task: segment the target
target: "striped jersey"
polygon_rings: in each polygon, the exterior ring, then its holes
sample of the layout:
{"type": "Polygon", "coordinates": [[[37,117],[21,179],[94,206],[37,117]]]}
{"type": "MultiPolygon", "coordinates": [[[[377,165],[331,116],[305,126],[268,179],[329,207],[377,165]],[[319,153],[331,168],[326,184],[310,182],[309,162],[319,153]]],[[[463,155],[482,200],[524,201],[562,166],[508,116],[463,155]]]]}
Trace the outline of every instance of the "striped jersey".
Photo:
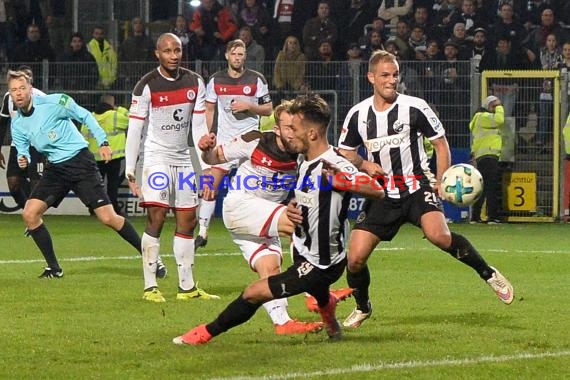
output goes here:
{"type": "Polygon", "coordinates": [[[238,78],[231,78],[226,70],[219,71],[212,75],[208,83],[206,93],[206,102],[216,104],[212,128],[212,132],[216,133],[218,143],[224,143],[230,140],[234,137],[249,131],[259,129],[260,116],[254,113],[248,112],[243,112],[233,113],[230,108],[232,101],[239,100],[260,105],[266,104],[271,102],[267,81],[261,73],[249,69],[245,69],[242,75],[238,78]]]}
{"type": "MultiPolygon", "coordinates": [[[[129,129],[133,122],[137,123],[148,122],[144,139],[144,149],[143,158],[145,167],[158,164],[177,165],[190,165],[189,145],[188,141],[192,128],[197,128],[192,122],[196,114],[205,115],[205,84],[201,76],[194,72],[183,68],[179,68],[179,75],[174,79],[163,76],[158,68],[144,75],[134,88],[129,113],[129,129]]],[[[127,147],[127,168],[134,168],[137,157],[133,157],[127,147]]]]}
{"type": "Polygon", "coordinates": [[[373,104],[373,97],[367,98],[350,109],[346,117],[342,128],[338,146],[343,149],[354,150],[363,145],[367,151],[367,160],[372,161],[380,165],[386,173],[386,177],[378,178],[379,183],[385,188],[386,197],[394,199],[404,198],[419,189],[420,184],[430,185],[425,173],[428,168],[428,157],[423,146],[423,135],[432,141],[445,135],[444,128],[437,116],[425,101],[419,98],[402,94],[398,94],[397,98],[390,108],[381,112],[375,110],[373,104]]]}
{"type": "Polygon", "coordinates": [[[323,165],[321,160],[325,160],[337,166],[343,173],[356,173],[357,169],[352,164],[329,147],[327,151],[310,161],[302,161],[299,166],[297,183],[295,187],[295,199],[302,212],[303,220],[302,224],[296,226],[293,237],[294,253],[303,256],[314,266],[325,269],[342,261],[346,256],[347,229],[345,225],[351,193],[337,190],[332,188],[328,179],[321,174],[323,165]]]}
{"type": "Polygon", "coordinates": [[[224,156],[228,162],[235,160],[245,161],[238,168],[236,174],[233,178],[229,192],[244,192],[273,202],[280,203],[286,199],[296,180],[297,154],[292,154],[281,150],[277,144],[277,135],[273,132],[251,131],[234,138],[229,142],[221,145],[224,156]]]}

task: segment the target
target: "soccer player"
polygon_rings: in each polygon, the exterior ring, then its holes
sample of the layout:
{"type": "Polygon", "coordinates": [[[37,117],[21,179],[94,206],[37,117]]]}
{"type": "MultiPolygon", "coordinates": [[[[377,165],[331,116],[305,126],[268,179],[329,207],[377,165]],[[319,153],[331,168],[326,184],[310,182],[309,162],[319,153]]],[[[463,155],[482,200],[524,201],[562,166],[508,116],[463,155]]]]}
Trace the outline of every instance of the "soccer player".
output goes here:
{"type": "MultiPolygon", "coordinates": [[[[26,169],[22,169],[18,166],[17,149],[12,141],[7,165],[6,174],[7,184],[11,195],[18,206],[23,209],[28,198],[32,190],[40,179],[44,164],[42,155],[38,153],[36,149],[32,147],[29,148],[31,162],[26,169]]],[[[0,145],[1,145],[10,126],[11,119],[15,116],[17,112],[14,108],[13,102],[8,91],[6,92],[0,107],[0,145]]],[[[33,74],[30,68],[26,66],[21,66],[17,69],[26,73],[30,78],[31,83],[33,84],[33,74]]],[[[32,87],[32,96],[42,96],[46,94],[38,89],[32,87]]],[[[0,151],[0,168],[4,168],[3,164],[4,158],[0,151]]]]}
{"type": "Polygon", "coordinates": [[[158,37],[155,54],[159,61],[159,67],[144,75],[133,90],[126,145],[126,174],[131,192],[141,198],[141,206],[146,208],[147,214],[146,227],[142,237],[142,253],[144,284],[143,299],[154,302],[166,302],[157,285],[157,269],[159,264],[160,236],[169,208],[174,210],[176,225],[173,247],[179,280],[177,300],[220,298],[197,287],[193,277],[194,253],[194,242],[193,233],[196,223],[197,193],[194,184],[182,182],[186,178],[191,178],[199,162],[193,163],[190,157],[189,139],[197,132],[201,137],[206,131],[204,102],[205,94],[205,85],[201,75],[181,67],[182,46],[179,38],[169,32],[158,37]],[[148,122],[144,142],[142,185],[137,184],[135,173],[145,122],[148,122]]]}
{"type": "Polygon", "coordinates": [[[433,244],[448,253],[454,258],[474,269],[491,287],[502,302],[509,304],[513,302],[513,289],[509,281],[494,268],[488,265],[478,252],[465,237],[449,230],[436,193],[443,173],[450,165],[450,151],[441,122],[426,102],[422,99],[397,93],[399,66],[395,56],[385,51],[375,51],[370,59],[367,77],[373,87],[373,95],[353,107],[346,116],[338,144],[340,150],[356,167],[372,176],[385,176],[382,184],[386,190],[386,199],[366,201],[351,234],[347,268],[347,283],[354,291],[356,307],[342,324],[347,327],[357,328],[371,315],[372,309],[369,297],[370,274],[366,262],[376,246],[383,240],[390,241],[404,223],[410,223],[421,228],[425,237],[433,244]],[[423,145],[423,136],[428,137],[434,148],[437,161],[437,168],[435,189],[430,186],[426,172],[428,161],[423,145]],[[363,144],[367,149],[367,160],[363,160],[357,153],[357,148],[363,144]]]}
{"type": "Polygon", "coordinates": [[[27,228],[27,234],[31,236],[43,255],[48,265],[40,276],[42,278],[63,278],[63,271],[57,260],[50,234],[43,222],[42,217],[49,207],[57,207],[71,189],[85,205],[92,208],[99,220],[119,233],[120,236],[140,251],[140,238],[131,224],[124,218],[116,214],[105,191],[94,157],[87,148],[87,143],[71,120],[73,119],[87,125],[99,144],[99,152],[104,159],[110,160],[112,155],[105,133],[90,112],[79,106],[66,94],[56,94],[33,97],[33,90],[30,76],[24,71],[10,71],[7,75],[8,89],[17,112],[12,121],[12,136],[18,155],[17,161],[20,168],[25,169],[30,163],[29,147],[33,145],[39,153],[44,154],[47,160],[43,175],[27,201],[22,214],[27,228]]]}
{"type": "MultiPolygon", "coordinates": [[[[286,151],[287,138],[291,135],[291,114],[289,113],[290,101],[286,101],[275,108],[275,119],[276,123],[272,132],[250,131],[222,145],[216,146],[216,135],[211,133],[202,137],[199,144],[205,162],[212,165],[221,164],[235,160],[243,161],[237,171],[223,205],[223,220],[250,267],[262,278],[280,273],[282,258],[282,247],[279,235],[291,237],[295,226],[287,217],[283,203],[287,199],[289,191],[287,182],[294,182],[297,166],[297,155],[286,151]]],[[[273,322],[276,334],[289,334],[313,332],[322,329],[322,323],[309,323],[292,320],[287,313],[287,299],[275,299],[262,304],[273,322]]]]}
{"type": "MultiPolygon", "coordinates": [[[[259,130],[260,116],[270,116],[273,108],[266,79],[261,73],[245,68],[246,54],[245,43],[241,40],[237,39],[228,43],[226,48],[225,57],[228,62],[228,68],[217,72],[212,75],[208,83],[206,93],[206,118],[209,131],[216,134],[218,145],[229,141],[234,137],[252,130],[259,130]]],[[[207,245],[207,234],[209,223],[215,208],[218,187],[223,178],[239,163],[232,161],[223,164],[215,165],[205,170],[204,174],[211,174],[214,179],[211,188],[207,186],[203,190],[199,213],[199,234],[196,240],[196,248],[207,245]]]]}
{"type": "Polygon", "coordinates": [[[343,333],[335,315],[337,299],[329,292],[329,286],[341,276],[346,264],[345,237],[345,224],[351,191],[375,198],[383,197],[384,191],[373,187],[370,177],[363,173],[358,173],[354,166],[336,153],[327,141],[327,127],[331,119],[331,112],[325,101],[317,95],[309,95],[296,98],[290,109],[292,116],[291,135],[282,140],[288,152],[305,155],[298,169],[298,177],[295,186],[295,198],[287,207],[287,216],[295,225],[294,242],[294,263],[286,271],[252,282],[212,323],[199,325],[183,335],[172,339],[175,344],[199,345],[207,343],[214,337],[250,319],[261,305],[268,301],[289,297],[306,291],[317,299],[320,314],[330,339],[339,339],[343,333]],[[340,180],[349,185],[341,188],[340,180]],[[354,186],[363,182],[363,186],[354,186]]]}

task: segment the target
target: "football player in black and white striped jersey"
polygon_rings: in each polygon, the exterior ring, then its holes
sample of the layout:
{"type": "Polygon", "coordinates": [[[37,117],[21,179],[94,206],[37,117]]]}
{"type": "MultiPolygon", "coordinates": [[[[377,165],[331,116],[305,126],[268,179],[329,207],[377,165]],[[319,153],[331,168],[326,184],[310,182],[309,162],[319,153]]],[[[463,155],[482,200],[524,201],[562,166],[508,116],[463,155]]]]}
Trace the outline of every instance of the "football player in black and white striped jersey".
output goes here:
{"type": "Polygon", "coordinates": [[[346,116],[339,141],[340,152],[361,170],[376,178],[386,191],[386,198],[381,200],[367,200],[353,230],[351,236],[347,268],[348,285],[353,288],[357,307],[344,322],[344,326],[356,328],[369,317],[372,311],[369,296],[370,276],[366,262],[375,247],[382,241],[391,241],[403,224],[410,223],[421,228],[425,236],[430,242],[473,269],[489,284],[502,302],[509,304],[513,301],[513,288],[506,278],[495,269],[487,264],[478,252],[464,236],[449,231],[441,208],[438,191],[441,176],[450,165],[450,151],[441,122],[426,102],[419,98],[397,93],[399,79],[399,66],[395,56],[385,51],[377,51],[370,57],[367,77],[374,89],[374,94],[353,107],[346,116]],[[423,145],[423,136],[428,138],[434,147],[437,159],[436,185],[432,188],[427,177],[428,161],[423,145]],[[367,151],[367,160],[362,159],[356,152],[361,144],[367,151]]]}
{"type": "Polygon", "coordinates": [[[290,152],[304,155],[304,161],[300,164],[295,192],[296,198],[287,206],[287,216],[296,226],[294,237],[294,263],[284,272],[261,279],[249,285],[239,297],[235,300],[211,323],[200,325],[173,340],[175,344],[199,345],[207,343],[214,337],[250,319],[261,305],[269,300],[289,297],[307,292],[316,298],[320,314],[330,339],[341,338],[341,329],[335,314],[337,299],[329,290],[330,284],[336,282],[343,272],[346,264],[346,255],[344,221],[347,215],[350,192],[377,199],[384,197],[384,191],[373,184],[372,178],[363,173],[359,173],[349,161],[336,153],[327,141],[327,127],[331,119],[331,112],[325,101],[316,94],[297,97],[290,109],[293,118],[287,148],[290,152]]]}

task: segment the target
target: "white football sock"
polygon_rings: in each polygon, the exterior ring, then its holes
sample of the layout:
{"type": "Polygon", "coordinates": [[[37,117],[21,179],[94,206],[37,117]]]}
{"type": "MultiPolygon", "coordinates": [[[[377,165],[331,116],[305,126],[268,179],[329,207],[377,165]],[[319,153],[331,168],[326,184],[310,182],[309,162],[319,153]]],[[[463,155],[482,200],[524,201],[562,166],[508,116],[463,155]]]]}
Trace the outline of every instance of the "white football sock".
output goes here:
{"type": "Polygon", "coordinates": [[[281,299],[275,299],[267,302],[263,304],[263,306],[269,315],[274,325],[282,325],[286,323],[291,319],[288,313],[287,309],[288,303],[286,297],[281,299]]]}
{"type": "Polygon", "coordinates": [[[215,210],[216,201],[209,201],[202,199],[200,203],[199,213],[198,217],[199,221],[199,235],[203,237],[203,238],[207,238],[208,229],[210,221],[215,210]]]}
{"type": "Polygon", "coordinates": [[[193,277],[193,268],[195,253],[193,237],[187,235],[175,234],[173,244],[174,255],[177,265],[180,290],[184,291],[191,290],[195,285],[193,277]]]}
{"type": "Polygon", "coordinates": [[[144,289],[148,289],[152,287],[157,287],[156,273],[158,256],[160,248],[160,240],[145,233],[144,232],[141,238],[142,254],[143,269],[144,285],[145,285],[144,289]]]}

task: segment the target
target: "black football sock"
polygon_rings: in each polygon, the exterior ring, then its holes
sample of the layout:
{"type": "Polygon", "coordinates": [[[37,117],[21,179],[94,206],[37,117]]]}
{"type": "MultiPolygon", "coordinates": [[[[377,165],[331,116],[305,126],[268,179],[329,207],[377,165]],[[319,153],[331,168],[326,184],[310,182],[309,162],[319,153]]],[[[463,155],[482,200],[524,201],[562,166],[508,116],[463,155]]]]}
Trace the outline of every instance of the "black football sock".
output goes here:
{"type": "Polygon", "coordinates": [[[357,305],[357,309],[365,313],[369,313],[369,297],[370,275],[369,269],[367,265],[365,265],[360,272],[355,273],[351,272],[347,269],[347,282],[349,287],[353,289],[353,295],[355,299],[357,305]]]}
{"type": "Polygon", "coordinates": [[[124,224],[121,229],[117,231],[120,236],[130,244],[138,250],[139,254],[142,254],[142,250],[141,239],[140,237],[130,222],[126,219],[124,219],[124,224]]]}
{"type": "Polygon", "coordinates": [[[474,269],[482,279],[487,280],[491,277],[494,272],[492,268],[490,268],[483,258],[467,239],[461,235],[453,232],[451,233],[452,239],[450,247],[443,250],[450,254],[451,256],[474,269]]]}
{"type": "Polygon", "coordinates": [[[49,232],[43,223],[34,230],[28,230],[28,234],[31,236],[43,255],[49,268],[56,272],[61,271],[61,268],[58,262],[55,254],[51,237],[49,232]]]}
{"type": "Polygon", "coordinates": [[[247,302],[242,296],[243,292],[239,297],[229,304],[224,311],[222,311],[216,319],[205,327],[212,336],[216,336],[234,327],[244,323],[250,319],[254,315],[261,304],[254,304],[247,302]]]}

